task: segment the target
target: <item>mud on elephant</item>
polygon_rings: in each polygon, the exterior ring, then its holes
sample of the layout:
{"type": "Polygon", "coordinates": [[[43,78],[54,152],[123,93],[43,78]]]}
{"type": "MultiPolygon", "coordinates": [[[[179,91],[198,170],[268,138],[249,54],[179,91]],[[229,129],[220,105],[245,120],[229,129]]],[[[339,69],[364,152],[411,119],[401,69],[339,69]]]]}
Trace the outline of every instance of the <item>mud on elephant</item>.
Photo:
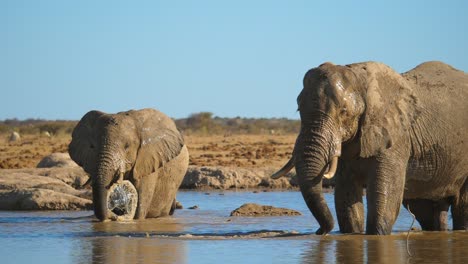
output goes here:
{"type": "Polygon", "coordinates": [[[326,234],[333,229],[334,221],[322,194],[322,177],[333,177],[336,171],[335,205],[340,231],[345,233],[364,232],[363,186],[366,186],[367,209],[366,234],[390,234],[402,202],[407,206],[419,206],[414,211],[418,220],[426,230],[446,230],[447,210],[451,207],[453,219],[453,229],[458,230],[468,229],[468,157],[466,153],[468,143],[468,75],[441,62],[426,62],[403,74],[399,74],[383,63],[367,62],[342,66],[326,63],[308,71],[303,80],[304,87],[297,99],[301,120],[301,131],[297,138],[291,160],[279,171],[271,177],[279,178],[295,166],[300,188],[306,203],[320,225],[317,234],[326,234]]]}
{"type": "Polygon", "coordinates": [[[116,219],[125,212],[114,211],[108,207],[109,201],[109,189],[126,180],[130,181],[136,190],[138,196],[134,219],[142,219],[149,217],[157,217],[172,214],[176,193],[182,181],[188,166],[188,152],[182,136],[171,119],[159,111],[152,109],[143,109],[138,111],[132,110],[115,114],[108,114],[98,111],[91,111],[84,115],[75,128],[72,134],[72,140],[69,146],[70,157],[81,166],[90,176],[92,186],[94,210],[96,217],[102,221],[110,219],[116,219]]]}

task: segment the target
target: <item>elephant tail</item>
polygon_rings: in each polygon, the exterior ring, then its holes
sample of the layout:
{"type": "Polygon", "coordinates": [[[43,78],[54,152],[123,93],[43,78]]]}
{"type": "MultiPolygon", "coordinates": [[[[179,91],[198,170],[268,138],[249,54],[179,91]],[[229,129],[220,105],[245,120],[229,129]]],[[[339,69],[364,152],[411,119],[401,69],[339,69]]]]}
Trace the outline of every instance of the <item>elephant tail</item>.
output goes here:
{"type": "Polygon", "coordinates": [[[269,177],[273,178],[271,179],[276,179],[280,178],[290,171],[294,166],[294,156],[292,156],[290,160],[278,171],[269,177]]]}

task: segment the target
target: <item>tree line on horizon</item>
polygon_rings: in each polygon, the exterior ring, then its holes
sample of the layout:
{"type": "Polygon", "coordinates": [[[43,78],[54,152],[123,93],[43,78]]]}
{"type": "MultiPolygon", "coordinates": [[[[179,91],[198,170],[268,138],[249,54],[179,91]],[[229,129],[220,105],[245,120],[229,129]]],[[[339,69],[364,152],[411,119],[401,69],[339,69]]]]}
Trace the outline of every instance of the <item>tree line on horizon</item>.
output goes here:
{"type": "MultiPolygon", "coordinates": [[[[186,118],[174,119],[177,126],[185,135],[220,135],[243,134],[283,134],[298,133],[300,128],[300,120],[289,119],[285,118],[243,118],[239,117],[231,118],[224,118],[215,116],[210,112],[201,112],[192,114],[186,118]]],[[[57,120],[35,119],[29,119],[21,120],[14,118],[0,121],[0,133],[10,133],[15,131],[21,134],[37,134],[47,132],[52,135],[67,134],[71,134],[78,121],[70,120],[57,120]]]]}

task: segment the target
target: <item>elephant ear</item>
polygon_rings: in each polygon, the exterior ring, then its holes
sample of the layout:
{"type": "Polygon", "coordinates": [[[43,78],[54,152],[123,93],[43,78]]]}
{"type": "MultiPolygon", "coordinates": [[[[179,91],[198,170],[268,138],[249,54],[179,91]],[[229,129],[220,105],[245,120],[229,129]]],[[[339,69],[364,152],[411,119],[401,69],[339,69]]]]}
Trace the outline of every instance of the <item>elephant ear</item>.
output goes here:
{"type": "Polygon", "coordinates": [[[74,129],[72,133],[72,139],[69,145],[68,150],[71,158],[89,174],[95,174],[97,166],[97,137],[96,130],[97,121],[101,116],[105,115],[105,113],[98,111],[93,110],[84,115],[74,129]]]}
{"type": "Polygon", "coordinates": [[[134,179],[139,179],[154,172],[159,168],[164,166],[165,164],[179,155],[184,145],[184,139],[174,125],[174,128],[155,128],[153,129],[149,128],[141,130],[140,147],[137,154],[137,158],[133,170],[133,175],[134,179]]]}
{"type": "Polygon", "coordinates": [[[364,74],[363,78],[366,88],[365,98],[366,108],[361,119],[360,140],[361,149],[360,156],[366,158],[376,155],[383,150],[391,148],[394,144],[403,143],[399,141],[405,140],[404,136],[408,135],[411,124],[415,119],[419,113],[418,99],[413,94],[412,86],[399,74],[386,65],[379,63],[371,62],[359,65],[361,74],[364,74]]]}

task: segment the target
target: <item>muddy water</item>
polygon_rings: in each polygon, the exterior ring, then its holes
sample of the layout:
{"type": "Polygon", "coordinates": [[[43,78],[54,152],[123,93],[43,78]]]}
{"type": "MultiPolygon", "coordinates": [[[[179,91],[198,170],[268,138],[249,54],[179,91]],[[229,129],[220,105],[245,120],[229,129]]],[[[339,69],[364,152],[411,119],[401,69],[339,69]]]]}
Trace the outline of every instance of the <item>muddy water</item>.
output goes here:
{"type": "MultiPolygon", "coordinates": [[[[406,233],[413,220],[405,209],[401,210],[393,235],[383,237],[356,235],[340,235],[336,227],[332,234],[324,237],[313,235],[318,225],[305,206],[299,192],[268,192],[264,193],[240,192],[211,192],[207,194],[200,192],[180,192],[177,197],[186,208],[195,205],[199,206],[199,210],[179,209],[173,217],[125,223],[100,223],[93,220],[92,212],[0,212],[0,263],[214,263],[407,263],[468,263],[468,232],[412,232],[407,242],[406,233]],[[300,210],[304,215],[285,217],[229,217],[230,211],[247,202],[253,202],[300,210]]],[[[333,212],[333,195],[325,194],[327,201],[333,212]]]]}

